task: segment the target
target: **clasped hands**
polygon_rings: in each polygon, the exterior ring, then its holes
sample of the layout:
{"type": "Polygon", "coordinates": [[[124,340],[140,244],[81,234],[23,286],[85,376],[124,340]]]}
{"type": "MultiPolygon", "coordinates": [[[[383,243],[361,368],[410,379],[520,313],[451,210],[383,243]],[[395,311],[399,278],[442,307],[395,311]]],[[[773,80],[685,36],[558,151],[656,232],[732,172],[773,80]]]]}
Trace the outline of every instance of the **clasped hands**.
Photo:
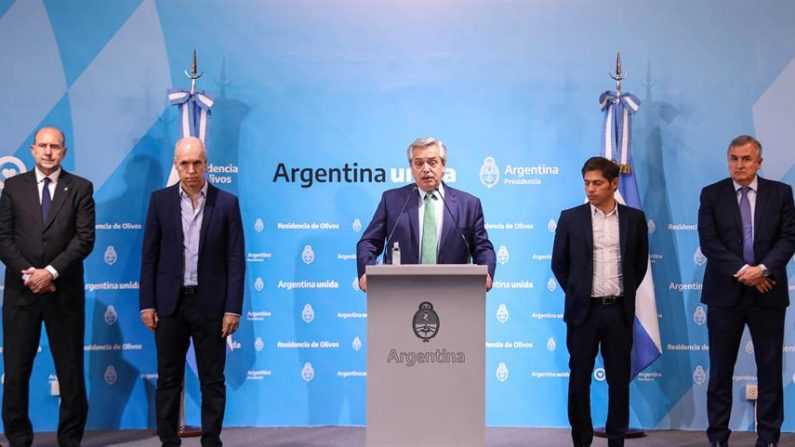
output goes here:
{"type": "Polygon", "coordinates": [[[47,270],[43,268],[38,269],[32,267],[22,271],[24,281],[24,285],[28,287],[35,294],[55,293],[56,289],[52,274],[47,270]]]}
{"type": "Polygon", "coordinates": [[[750,266],[736,273],[734,276],[739,282],[747,286],[757,288],[755,289],[761,293],[765,293],[770,291],[774,287],[775,282],[772,278],[763,276],[761,267],[757,265],[758,266],[750,266]]]}

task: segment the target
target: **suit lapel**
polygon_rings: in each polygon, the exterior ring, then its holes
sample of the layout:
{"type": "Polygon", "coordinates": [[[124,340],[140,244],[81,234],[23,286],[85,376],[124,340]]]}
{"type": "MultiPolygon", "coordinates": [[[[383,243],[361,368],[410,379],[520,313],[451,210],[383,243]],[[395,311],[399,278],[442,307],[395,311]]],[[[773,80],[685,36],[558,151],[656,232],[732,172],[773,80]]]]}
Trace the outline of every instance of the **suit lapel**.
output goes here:
{"type": "MultiPolygon", "coordinates": [[[[457,202],[457,198],[455,192],[449,188],[445,187],[446,194],[444,200],[446,201],[447,207],[443,202],[442,212],[443,226],[439,243],[439,247],[444,247],[448,238],[451,234],[456,233],[455,228],[455,221],[459,220],[457,202]],[[449,207],[449,214],[447,208],[449,207]]],[[[439,200],[443,200],[441,197],[439,200]]]]}
{"type": "Polygon", "coordinates": [[[208,185],[207,196],[205,201],[200,232],[199,254],[201,253],[206,239],[207,229],[211,220],[218,193],[217,189],[211,185],[208,185]]]}
{"type": "Polygon", "coordinates": [[[592,210],[590,204],[587,203],[581,207],[582,213],[581,220],[586,223],[586,228],[584,228],[585,245],[589,252],[588,258],[592,267],[593,257],[593,221],[592,210]]]}
{"type": "Polygon", "coordinates": [[[184,236],[182,224],[181,192],[180,191],[181,187],[179,183],[173,186],[173,193],[168,196],[168,212],[174,216],[177,228],[178,241],[180,252],[181,254],[184,249],[184,236]]]}
{"type": "MultiPolygon", "coordinates": [[[[55,219],[66,201],[66,196],[71,194],[71,175],[62,169],[55,188],[55,192],[53,196],[47,221],[43,226],[43,230],[46,231],[55,219]]],[[[36,187],[36,192],[38,196],[38,187],[36,187]]],[[[35,181],[35,173],[34,175],[34,183],[35,181]]]]}
{"type": "Polygon", "coordinates": [[[26,186],[22,188],[23,194],[23,203],[33,203],[38,205],[30,208],[32,213],[36,214],[38,218],[31,219],[36,222],[42,231],[44,227],[42,221],[40,199],[38,193],[38,186],[36,180],[35,169],[34,169],[22,174],[26,186]]]}
{"type": "Polygon", "coordinates": [[[622,259],[625,259],[626,246],[628,238],[627,231],[628,233],[629,225],[628,221],[629,217],[628,212],[626,212],[626,208],[618,206],[619,208],[618,212],[619,222],[619,234],[620,252],[622,256],[622,259]]]}
{"type": "Polygon", "coordinates": [[[722,192],[723,200],[727,200],[729,203],[729,209],[731,210],[732,218],[735,224],[737,231],[741,238],[743,234],[743,228],[741,214],[737,197],[737,192],[734,187],[734,183],[731,179],[727,179],[725,186],[722,192]]]}
{"type": "Polygon", "coordinates": [[[755,244],[757,239],[756,235],[758,234],[762,224],[762,216],[767,213],[762,211],[766,209],[769,197],[767,183],[761,178],[757,177],[758,181],[757,188],[754,212],[754,222],[753,226],[754,242],[755,244]]]}

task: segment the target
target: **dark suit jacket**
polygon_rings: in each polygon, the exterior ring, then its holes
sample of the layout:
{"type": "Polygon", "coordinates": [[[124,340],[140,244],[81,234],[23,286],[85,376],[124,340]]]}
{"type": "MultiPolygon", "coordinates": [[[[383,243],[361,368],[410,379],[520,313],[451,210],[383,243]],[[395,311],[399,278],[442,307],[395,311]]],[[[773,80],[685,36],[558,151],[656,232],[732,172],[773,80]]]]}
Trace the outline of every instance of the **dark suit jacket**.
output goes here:
{"type": "MultiPolygon", "coordinates": [[[[393,242],[397,241],[401,250],[401,262],[405,264],[418,264],[420,248],[419,219],[420,196],[413,184],[384,192],[372,219],[357,245],[357,266],[359,278],[364,274],[366,265],[375,265],[384,248],[385,240],[394,227],[395,229],[389,248],[390,256],[393,242]],[[405,211],[400,213],[408,194],[413,194],[416,198],[409,198],[405,211]]],[[[437,262],[441,264],[467,264],[471,256],[475,264],[488,266],[489,275],[494,278],[496,263],[496,256],[484,225],[484,219],[480,200],[472,195],[450,187],[444,184],[444,198],[450,211],[445,208],[437,262]],[[468,250],[461,234],[466,237],[470,249],[468,250]],[[460,227],[456,228],[451,212],[460,227]]]]}
{"type": "Polygon", "coordinates": [[[4,299],[6,305],[24,305],[34,303],[40,296],[34,294],[23,284],[21,271],[30,267],[43,268],[50,265],[57,270],[59,277],[55,282],[56,290],[55,295],[58,300],[70,300],[82,308],[85,295],[83,261],[93,250],[95,239],[95,206],[93,198],[93,185],[87,180],[62,170],[53,196],[47,223],[42,223],[40,202],[34,169],[6,180],[0,203],[0,258],[6,266],[4,299]]]}
{"type": "MultiPolygon", "coordinates": [[[[593,236],[591,210],[590,204],[586,204],[562,211],[559,218],[554,240],[552,259],[552,271],[565,292],[564,321],[571,325],[578,326],[586,321],[589,309],[593,283],[593,236]]],[[[648,265],[648,232],[644,212],[639,210],[618,204],[620,249],[622,258],[623,282],[623,303],[625,322],[630,326],[634,320],[636,291],[645,276],[648,265]]]]}
{"type": "MultiPolygon", "coordinates": [[[[206,317],[215,319],[222,318],[225,313],[241,314],[245,276],[244,237],[238,198],[209,184],[200,232],[198,268],[198,298],[199,308],[206,317]]],[[[184,281],[184,244],[178,184],[156,191],[151,196],[146,222],[143,244],[139,303],[141,310],[154,308],[162,318],[174,313],[184,281]]]]}
{"type": "Polygon", "coordinates": [[[703,188],[701,193],[698,217],[698,230],[701,250],[708,260],[705,270],[701,302],[710,306],[730,307],[736,304],[744,290],[754,295],[754,301],[761,306],[785,308],[789,302],[786,266],[795,250],[795,213],[792,189],[788,184],[759,178],[754,217],[754,251],[757,264],[764,264],[770,271],[776,283],[771,291],[763,294],[738,282],[733,276],[745,263],[742,258],[743,246],[743,232],[738,201],[732,180],[728,178],[703,188]]]}

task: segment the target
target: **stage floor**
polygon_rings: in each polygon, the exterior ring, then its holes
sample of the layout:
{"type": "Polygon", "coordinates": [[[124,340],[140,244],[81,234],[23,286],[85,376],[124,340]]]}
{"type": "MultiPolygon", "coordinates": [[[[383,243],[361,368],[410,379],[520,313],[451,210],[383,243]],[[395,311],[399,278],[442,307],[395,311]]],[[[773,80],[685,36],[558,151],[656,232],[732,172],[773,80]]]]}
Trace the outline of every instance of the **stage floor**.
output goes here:
{"type": "MultiPolygon", "coordinates": [[[[365,429],[360,427],[279,427],[277,428],[229,428],[224,430],[222,437],[225,446],[234,447],[365,447],[365,429]]],[[[491,447],[570,447],[569,430],[560,429],[488,428],[486,438],[486,446],[491,447]]],[[[136,447],[159,447],[160,443],[152,430],[123,430],[119,431],[87,431],[82,447],[102,447],[113,446],[136,447]]],[[[665,430],[666,431],[649,431],[646,437],[627,440],[626,447],[702,447],[709,444],[703,431],[694,431],[665,430]]],[[[754,433],[741,432],[732,434],[731,443],[732,447],[754,447],[756,437],[754,433]]],[[[54,433],[36,433],[34,447],[57,447],[54,433]]],[[[785,432],[779,444],[780,447],[795,447],[795,434],[785,432]]],[[[186,447],[196,447],[200,445],[198,437],[184,440],[182,445],[186,447]]],[[[606,440],[597,438],[591,447],[606,447],[606,440]]],[[[3,436],[2,445],[9,445],[3,436]]]]}

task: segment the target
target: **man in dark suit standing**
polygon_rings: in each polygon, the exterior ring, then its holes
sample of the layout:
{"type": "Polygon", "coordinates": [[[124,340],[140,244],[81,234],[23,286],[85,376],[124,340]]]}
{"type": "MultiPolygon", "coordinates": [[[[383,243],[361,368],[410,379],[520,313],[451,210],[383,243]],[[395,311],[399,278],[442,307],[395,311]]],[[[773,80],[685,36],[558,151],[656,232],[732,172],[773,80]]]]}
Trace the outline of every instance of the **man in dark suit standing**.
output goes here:
{"type": "Polygon", "coordinates": [[[648,265],[648,234],[646,220],[642,211],[619,204],[614,196],[618,186],[619,166],[604,157],[593,157],[585,162],[582,172],[588,203],[561,212],[555,234],[552,258],[552,269],[565,294],[564,320],[567,325],[567,347],[570,355],[569,366],[568,414],[574,447],[590,446],[593,438],[593,427],[590,408],[590,384],[597,353],[601,350],[608,387],[608,411],[606,429],[609,447],[623,446],[629,420],[629,389],[636,291],[643,279],[648,265]]]}
{"type": "Polygon", "coordinates": [[[180,179],[178,184],[154,192],[151,197],[144,233],[140,288],[140,306],[142,322],[154,332],[157,350],[158,378],[156,393],[156,417],[159,436],[164,446],[179,446],[178,425],[181,388],[183,384],[186,354],[192,336],[195,348],[202,397],[201,412],[202,430],[201,443],[203,447],[222,446],[220,435],[224,417],[226,389],[224,371],[226,355],[226,338],[238,329],[242,307],[245,269],[244,239],[238,198],[209,184],[205,178],[207,159],[203,143],[195,137],[187,137],[178,141],[175,149],[174,164],[180,179]]]}
{"type": "Polygon", "coordinates": [[[732,402],[733,372],[744,327],[748,324],[753,344],[758,377],[757,422],[757,447],[777,446],[783,417],[782,357],[785,314],[789,301],[786,266],[795,251],[795,213],[792,189],[789,185],[761,178],[756,174],[762,163],[762,146],[754,137],[744,135],[733,139],[727,152],[730,177],[706,187],[701,192],[698,220],[698,229],[701,251],[707,258],[701,302],[708,305],[707,319],[710,350],[710,363],[707,405],[709,424],[707,435],[712,446],[727,447],[730,434],[729,424],[732,402]]]}
{"type": "Polygon", "coordinates": [[[67,152],[63,133],[55,127],[44,127],[36,132],[31,150],[36,165],[34,169],[6,180],[0,203],[0,258],[6,267],[3,312],[3,355],[5,374],[2,413],[6,436],[12,446],[31,446],[34,433],[29,418],[29,381],[40,338],[42,321],[46,329],[60,389],[60,412],[57,438],[59,446],[79,446],[84,432],[88,407],[84,377],[83,351],[84,347],[85,301],[83,260],[92,252],[95,240],[95,208],[92,184],[87,180],[62,170],[61,163],[67,152]]]}
{"type": "Polygon", "coordinates": [[[488,266],[486,289],[491,289],[496,263],[495,253],[485,228],[482,207],[479,199],[469,194],[446,185],[442,181],[447,159],[447,149],[442,142],[434,138],[418,138],[407,148],[407,158],[416,183],[384,192],[372,219],[357,245],[357,265],[360,289],[366,292],[367,284],[365,269],[367,265],[374,265],[385,247],[391,259],[394,243],[398,243],[401,253],[401,262],[407,264],[467,264],[471,258],[477,264],[488,266]]]}

